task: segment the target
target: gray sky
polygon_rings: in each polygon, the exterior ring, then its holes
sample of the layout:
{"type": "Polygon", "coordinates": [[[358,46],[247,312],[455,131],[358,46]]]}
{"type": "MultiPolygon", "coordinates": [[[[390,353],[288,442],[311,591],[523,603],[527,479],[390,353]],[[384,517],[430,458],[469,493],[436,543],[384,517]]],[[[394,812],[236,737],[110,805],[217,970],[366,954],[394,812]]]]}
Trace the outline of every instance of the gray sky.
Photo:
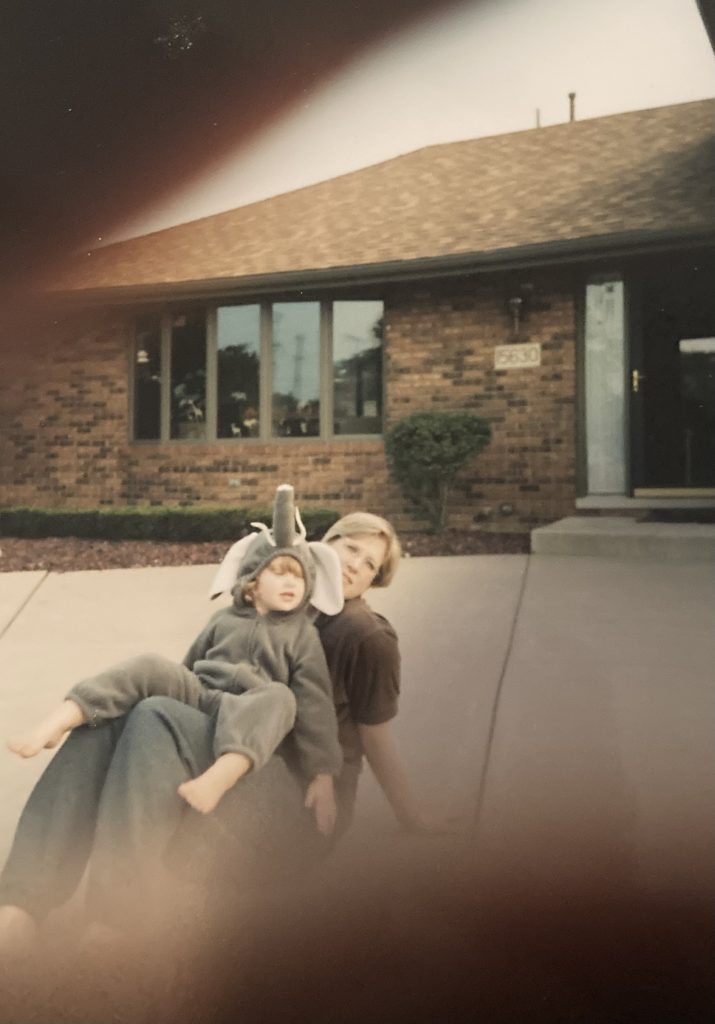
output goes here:
{"type": "Polygon", "coordinates": [[[291,111],[192,185],[128,222],[113,238],[141,234],[233,208],[335,176],[431,144],[534,128],[539,107],[542,126],[568,120],[568,92],[576,91],[576,117],[580,119],[715,96],[715,58],[694,0],[493,0],[489,3],[469,3],[422,23],[363,54],[312,93],[301,95],[291,111]]]}

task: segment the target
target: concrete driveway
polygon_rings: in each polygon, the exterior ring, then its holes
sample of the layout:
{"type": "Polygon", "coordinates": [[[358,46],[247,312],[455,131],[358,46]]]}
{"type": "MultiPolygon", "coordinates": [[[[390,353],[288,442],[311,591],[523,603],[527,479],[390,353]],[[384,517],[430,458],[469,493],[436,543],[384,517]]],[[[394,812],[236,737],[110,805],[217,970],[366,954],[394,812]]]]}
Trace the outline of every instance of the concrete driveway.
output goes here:
{"type": "MultiPolygon", "coordinates": [[[[507,872],[525,886],[579,878],[585,869],[603,873],[605,883],[701,897],[713,889],[713,742],[712,691],[715,645],[712,626],[715,578],[709,565],[517,555],[406,559],[391,589],[373,592],[369,601],[396,624],[403,653],[403,697],[396,733],[416,784],[437,807],[478,823],[460,847],[486,875],[507,872]]],[[[213,566],[51,574],[0,574],[1,721],[7,735],[50,708],[74,681],[128,654],[151,650],[179,658],[214,608],[206,597],[213,566]]],[[[4,858],[21,807],[49,754],[25,762],[0,750],[0,858],[4,858]]],[[[364,779],[353,847],[396,833],[385,803],[372,779],[364,779]]]]}

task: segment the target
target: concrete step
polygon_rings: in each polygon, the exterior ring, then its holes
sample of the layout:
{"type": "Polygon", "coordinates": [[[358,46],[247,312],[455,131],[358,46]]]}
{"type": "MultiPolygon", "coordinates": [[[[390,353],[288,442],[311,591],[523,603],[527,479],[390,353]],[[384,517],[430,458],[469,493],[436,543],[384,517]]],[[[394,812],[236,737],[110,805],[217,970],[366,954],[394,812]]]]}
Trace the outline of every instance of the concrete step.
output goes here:
{"type": "Polygon", "coordinates": [[[667,562],[715,561],[715,523],[670,523],[640,522],[633,518],[612,516],[572,516],[533,530],[531,534],[532,550],[534,554],[557,555],[588,555],[619,559],[624,558],[650,559],[667,562]]]}

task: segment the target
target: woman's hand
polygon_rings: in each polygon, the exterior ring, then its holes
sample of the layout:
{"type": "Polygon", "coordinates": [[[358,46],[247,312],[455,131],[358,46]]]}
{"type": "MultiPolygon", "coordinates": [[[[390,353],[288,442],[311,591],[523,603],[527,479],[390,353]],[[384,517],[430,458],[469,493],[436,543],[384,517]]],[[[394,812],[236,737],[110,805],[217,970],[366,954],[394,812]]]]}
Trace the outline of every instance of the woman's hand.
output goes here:
{"type": "Polygon", "coordinates": [[[412,811],[409,816],[399,817],[399,823],[402,829],[410,834],[438,836],[467,831],[467,823],[464,817],[456,816],[443,816],[421,807],[412,811]]]}
{"type": "Polygon", "coordinates": [[[393,736],[390,721],[376,725],[357,725],[364,752],[369,764],[389,802],[402,829],[412,834],[441,835],[462,830],[465,826],[456,819],[437,815],[426,809],[418,798],[411,785],[393,736]]]}
{"type": "Polygon", "coordinates": [[[337,806],[335,798],[333,776],[326,774],[319,774],[312,780],[307,789],[304,806],[313,812],[318,831],[324,836],[329,837],[334,829],[337,817],[337,806]]]}

